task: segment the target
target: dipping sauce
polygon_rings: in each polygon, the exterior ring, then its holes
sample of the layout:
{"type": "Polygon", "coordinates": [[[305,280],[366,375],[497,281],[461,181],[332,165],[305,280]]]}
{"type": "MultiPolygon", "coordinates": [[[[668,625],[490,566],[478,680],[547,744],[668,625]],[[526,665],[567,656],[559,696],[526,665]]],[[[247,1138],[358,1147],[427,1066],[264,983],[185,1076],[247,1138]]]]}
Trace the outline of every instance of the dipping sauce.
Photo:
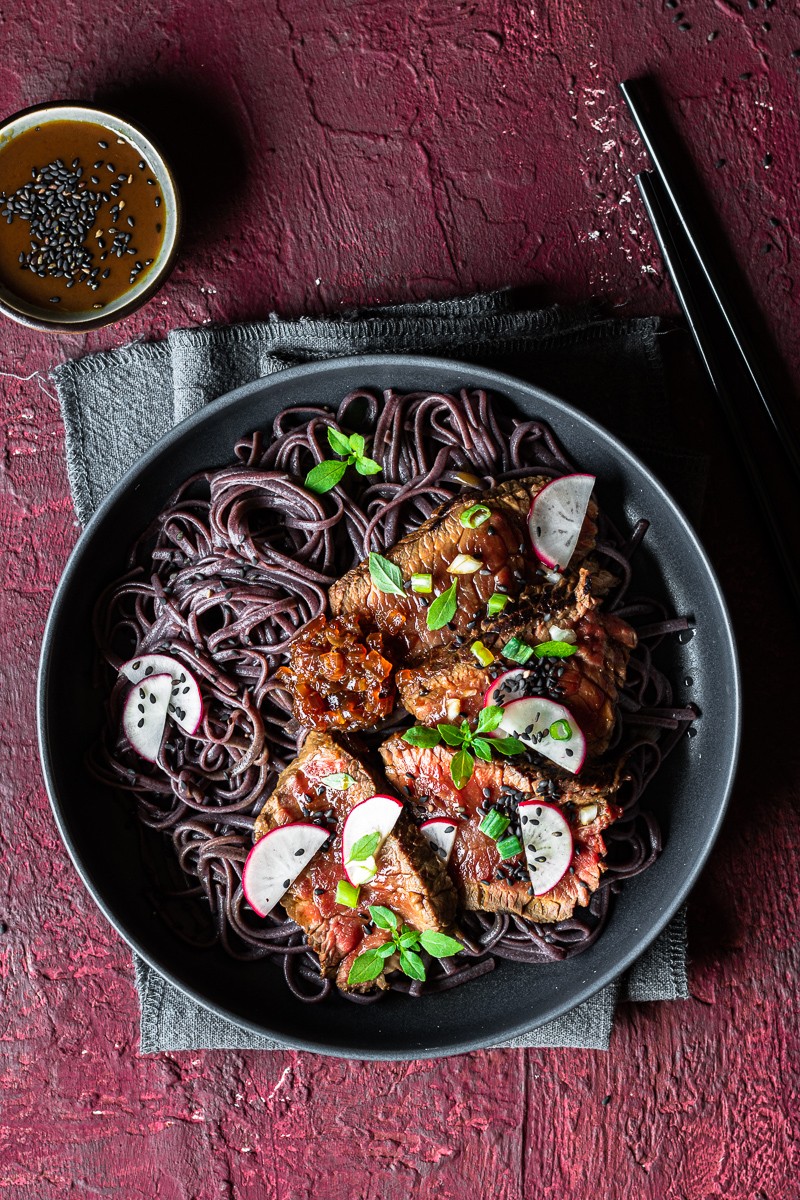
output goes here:
{"type": "Polygon", "coordinates": [[[0,286],[38,308],[74,312],[101,310],[141,282],[158,258],[163,243],[165,219],[162,190],[150,165],[138,149],[116,132],[93,122],[64,120],[46,122],[23,131],[0,146],[0,286]]]}

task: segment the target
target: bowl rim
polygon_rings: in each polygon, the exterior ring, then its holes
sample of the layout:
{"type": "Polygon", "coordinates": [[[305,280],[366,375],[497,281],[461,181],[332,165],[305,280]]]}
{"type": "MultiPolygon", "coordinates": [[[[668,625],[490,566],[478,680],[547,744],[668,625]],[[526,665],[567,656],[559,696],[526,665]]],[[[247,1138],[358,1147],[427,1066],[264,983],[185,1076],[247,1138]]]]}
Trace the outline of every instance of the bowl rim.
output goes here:
{"type": "Polygon", "coordinates": [[[738,765],[742,728],[741,672],[731,618],[717,575],[689,520],[656,475],[607,428],[572,405],[549,392],[515,376],[461,360],[403,353],[350,355],[303,364],[254,381],[232,390],[183,420],[159,439],[125,474],[99,504],[72,551],[54,595],[44,631],[37,684],[37,731],[41,767],[57,827],[78,873],[93,899],[120,936],[154,971],[195,1002],[225,1020],[262,1038],[266,1036],[287,1049],[303,1050],[338,1058],[392,1061],[433,1059],[490,1048],[523,1035],[573,1010],[622,975],[658,937],[685,902],[706,863],[716,841],[728,807],[738,765]],[[457,1044],[437,1047],[413,1047],[382,1054],[365,1048],[347,1049],[309,1038],[298,1038],[266,1029],[207,997],[181,979],[145,947],[108,905],[83,864],[66,825],[47,740],[49,663],[55,651],[56,628],[63,599],[70,589],[95,530],[129,490],[135,489],[138,477],[192,430],[267,386],[280,387],[282,382],[335,370],[383,368],[387,365],[412,366],[422,372],[461,372],[474,375],[482,386],[504,394],[522,388],[545,401],[565,419],[576,420],[611,443],[627,469],[643,475],[682,527],[682,535],[705,570],[714,595],[731,671],[730,688],[733,713],[727,768],[718,788],[722,798],[701,849],[669,904],[663,906],[644,936],[624,955],[573,992],[567,1001],[554,997],[544,1014],[493,1035],[463,1036],[457,1044]]]}
{"type": "Polygon", "coordinates": [[[113,325],[133,314],[153,297],[174,269],[182,236],[184,219],[182,201],[176,177],[158,140],[137,120],[132,119],[120,111],[81,100],[57,100],[29,106],[0,119],[0,139],[15,122],[37,113],[47,114],[47,121],[59,119],[59,113],[80,110],[99,118],[98,125],[117,120],[142,137],[150,146],[172,190],[175,204],[175,224],[172,240],[160,264],[147,284],[135,297],[111,311],[68,322],[36,316],[17,308],[0,293],[0,313],[18,323],[42,332],[67,334],[88,331],[113,325]]]}

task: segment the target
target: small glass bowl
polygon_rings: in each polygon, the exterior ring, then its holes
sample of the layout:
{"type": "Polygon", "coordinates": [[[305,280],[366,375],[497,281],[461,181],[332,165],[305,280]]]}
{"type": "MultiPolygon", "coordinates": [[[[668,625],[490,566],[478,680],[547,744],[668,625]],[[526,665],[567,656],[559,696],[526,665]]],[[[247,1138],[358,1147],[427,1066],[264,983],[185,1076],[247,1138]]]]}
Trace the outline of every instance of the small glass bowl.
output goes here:
{"type": "Polygon", "coordinates": [[[0,281],[0,313],[24,325],[48,332],[69,333],[100,328],[115,323],[130,315],[153,297],[170,273],[174,265],[181,229],[181,203],[175,178],[162,153],[143,130],[119,115],[89,104],[65,102],[52,102],[22,110],[0,123],[0,153],[7,142],[29,129],[53,122],[86,122],[102,126],[113,137],[122,137],[140,152],[157,183],[163,199],[163,239],[155,261],[139,282],[132,285],[118,297],[104,305],[102,311],[88,309],[74,312],[46,310],[15,294],[0,281]]]}

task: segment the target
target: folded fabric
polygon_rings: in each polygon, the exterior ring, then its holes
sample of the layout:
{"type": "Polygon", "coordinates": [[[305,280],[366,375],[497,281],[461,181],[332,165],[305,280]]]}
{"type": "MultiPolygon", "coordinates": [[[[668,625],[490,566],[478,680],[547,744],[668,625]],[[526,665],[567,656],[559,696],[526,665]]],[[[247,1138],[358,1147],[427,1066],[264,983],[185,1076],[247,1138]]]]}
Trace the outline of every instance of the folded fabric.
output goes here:
{"type": "MultiPolygon", "coordinates": [[[[511,291],[448,301],[379,308],[335,318],[270,319],[264,323],[175,331],[162,343],[140,343],[66,363],[53,371],[65,423],[68,473],[77,516],[85,524],[104,495],[157,439],[180,421],[234,388],[302,362],[361,353],[415,353],[457,358],[503,370],[550,390],[607,426],[648,462],[691,516],[698,515],[705,477],[705,458],[676,446],[659,344],[662,327],[659,319],[609,320],[588,309],[569,312],[556,308],[533,310],[518,306],[511,291]]],[[[501,1045],[607,1049],[618,999],[651,1000],[687,998],[685,916],[681,913],[625,976],[561,1018],[501,1045]]],[[[279,1043],[255,1035],[197,1004],[136,956],[136,981],[141,1003],[141,1052],[210,1048],[282,1049],[279,1043]]]]}

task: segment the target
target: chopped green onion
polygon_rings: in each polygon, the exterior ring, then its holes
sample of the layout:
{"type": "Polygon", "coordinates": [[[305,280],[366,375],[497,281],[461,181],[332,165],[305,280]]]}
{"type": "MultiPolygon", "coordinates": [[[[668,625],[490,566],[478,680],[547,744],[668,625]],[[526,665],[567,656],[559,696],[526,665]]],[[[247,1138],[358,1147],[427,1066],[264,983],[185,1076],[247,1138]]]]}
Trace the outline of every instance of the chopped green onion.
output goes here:
{"type": "Polygon", "coordinates": [[[353,909],[357,906],[360,892],[360,888],[353,885],[348,880],[338,880],[335,898],[337,903],[353,909]]]}
{"type": "Polygon", "coordinates": [[[549,641],[538,644],[534,649],[535,655],[539,658],[548,657],[565,658],[570,656],[577,652],[577,646],[570,642],[562,641],[553,639],[549,641]]]}
{"type": "Polygon", "coordinates": [[[506,607],[509,597],[505,594],[495,592],[489,599],[487,607],[488,616],[493,616],[502,612],[506,607]]]}
{"type": "Polygon", "coordinates": [[[559,719],[550,726],[549,731],[551,737],[557,741],[566,741],[571,739],[573,731],[569,723],[564,719],[559,719]]]}
{"type": "Polygon", "coordinates": [[[480,504],[476,504],[469,507],[462,512],[460,518],[460,523],[467,528],[477,528],[491,517],[491,511],[487,506],[480,504]]]}
{"type": "Polygon", "coordinates": [[[496,840],[503,834],[510,824],[510,820],[502,814],[496,809],[492,808],[484,817],[479,826],[479,830],[488,837],[496,840]]]}
{"type": "Polygon", "coordinates": [[[455,575],[462,575],[473,574],[482,568],[483,563],[471,555],[459,552],[447,568],[448,573],[455,575]]]}
{"type": "Polygon", "coordinates": [[[534,648],[516,637],[512,637],[509,641],[503,648],[502,652],[504,656],[512,661],[522,664],[526,663],[534,653],[534,648]]]}
{"type": "Polygon", "coordinates": [[[497,850],[502,860],[513,858],[522,852],[522,846],[519,840],[516,836],[512,835],[497,841],[497,850]]]}
{"type": "Polygon", "coordinates": [[[489,649],[479,640],[472,644],[471,651],[482,667],[486,667],[495,661],[495,657],[489,649]]]}
{"type": "Polygon", "coordinates": [[[411,575],[410,583],[413,592],[421,594],[428,594],[432,592],[433,588],[433,582],[431,573],[416,573],[411,575]]]}

